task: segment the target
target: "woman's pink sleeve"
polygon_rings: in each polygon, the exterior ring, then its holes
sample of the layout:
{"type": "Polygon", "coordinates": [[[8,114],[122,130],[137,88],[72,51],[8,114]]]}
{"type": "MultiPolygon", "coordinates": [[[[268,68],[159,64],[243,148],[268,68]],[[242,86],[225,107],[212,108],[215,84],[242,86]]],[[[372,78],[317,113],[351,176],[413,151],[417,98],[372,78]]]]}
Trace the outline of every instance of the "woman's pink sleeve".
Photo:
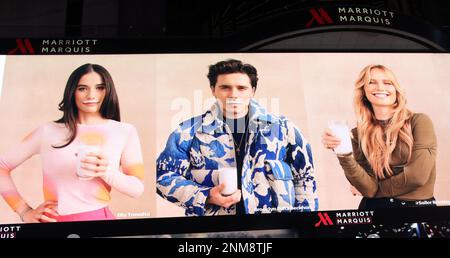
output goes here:
{"type": "Polygon", "coordinates": [[[29,134],[18,144],[10,148],[4,152],[0,154],[0,193],[5,200],[12,209],[16,211],[19,206],[25,202],[19,193],[12,179],[11,175],[11,171],[34,155],[39,153],[41,145],[43,128],[40,127],[29,134]]]}
{"type": "Polygon", "coordinates": [[[125,194],[136,198],[143,194],[144,188],[143,179],[144,181],[144,168],[141,147],[139,138],[136,129],[132,126],[130,130],[127,142],[121,156],[121,167],[122,171],[107,171],[103,178],[108,184],[117,190],[125,194]]]}

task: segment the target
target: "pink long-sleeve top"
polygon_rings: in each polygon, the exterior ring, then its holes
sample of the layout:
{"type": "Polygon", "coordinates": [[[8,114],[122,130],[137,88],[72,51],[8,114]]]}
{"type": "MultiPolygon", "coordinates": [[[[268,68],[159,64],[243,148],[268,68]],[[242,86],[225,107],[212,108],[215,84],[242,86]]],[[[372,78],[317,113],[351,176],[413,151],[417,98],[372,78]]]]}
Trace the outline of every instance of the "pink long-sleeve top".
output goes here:
{"type": "Polygon", "coordinates": [[[39,127],[29,134],[18,144],[0,155],[0,193],[12,209],[16,210],[25,203],[14,184],[10,172],[15,168],[34,155],[40,154],[42,166],[44,200],[58,201],[57,210],[60,215],[65,215],[95,210],[108,206],[111,199],[110,195],[111,187],[132,197],[137,197],[141,195],[144,189],[143,181],[144,175],[143,163],[140,142],[135,127],[129,124],[107,119],[106,123],[91,125],[78,124],[78,130],[75,140],[65,148],[56,148],[52,147],[64,144],[69,134],[69,130],[62,124],[50,122],[39,127]],[[76,155],[81,145],[97,145],[108,160],[107,172],[104,176],[94,178],[90,180],[80,180],[77,176],[77,159],[76,155]]]}

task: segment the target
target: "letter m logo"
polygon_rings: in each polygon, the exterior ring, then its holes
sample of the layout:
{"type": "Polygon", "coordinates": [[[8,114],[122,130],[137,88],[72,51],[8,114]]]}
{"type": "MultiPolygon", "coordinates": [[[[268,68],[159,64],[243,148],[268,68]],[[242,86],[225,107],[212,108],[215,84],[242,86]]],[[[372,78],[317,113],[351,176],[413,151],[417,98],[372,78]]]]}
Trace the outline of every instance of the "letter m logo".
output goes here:
{"type": "Polygon", "coordinates": [[[334,224],[327,213],[325,211],[324,213],[318,212],[319,220],[316,224],[315,222],[315,227],[318,227],[322,225],[327,226],[334,225],[334,224]]]}
{"type": "Polygon", "coordinates": [[[318,9],[312,8],[309,11],[312,17],[311,20],[308,21],[305,26],[306,28],[310,28],[313,24],[315,21],[319,25],[329,24],[333,24],[334,23],[332,19],[329,15],[325,9],[321,8],[316,8],[318,9]]]}
{"type": "Polygon", "coordinates": [[[9,53],[6,54],[11,54],[9,55],[16,54],[19,50],[20,54],[35,54],[35,52],[31,43],[29,39],[16,39],[16,41],[17,47],[7,52],[9,53]]]}

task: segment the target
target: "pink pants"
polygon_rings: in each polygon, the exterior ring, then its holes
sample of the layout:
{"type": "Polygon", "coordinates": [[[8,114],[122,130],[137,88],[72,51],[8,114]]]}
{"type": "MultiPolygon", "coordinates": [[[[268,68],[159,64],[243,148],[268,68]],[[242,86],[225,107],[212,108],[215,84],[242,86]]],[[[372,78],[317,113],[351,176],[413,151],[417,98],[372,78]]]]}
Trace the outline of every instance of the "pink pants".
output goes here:
{"type": "Polygon", "coordinates": [[[85,212],[67,215],[55,216],[48,216],[57,220],[57,222],[83,221],[102,220],[111,220],[115,219],[115,217],[109,209],[110,208],[106,207],[104,208],[92,211],[85,212]]]}

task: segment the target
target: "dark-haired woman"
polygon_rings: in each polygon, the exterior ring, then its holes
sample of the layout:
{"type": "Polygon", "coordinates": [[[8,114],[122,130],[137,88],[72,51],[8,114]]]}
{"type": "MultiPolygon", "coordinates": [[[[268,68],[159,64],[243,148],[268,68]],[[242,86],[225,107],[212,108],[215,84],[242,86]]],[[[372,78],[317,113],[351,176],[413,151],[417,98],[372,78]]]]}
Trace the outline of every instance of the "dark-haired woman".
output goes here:
{"type": "Polygon", "coordinates": [[[100,65],[92,64],[85,64],[76,69],[69,77],[59,109],[63,112],[63,117],[54,122],[48,122],[37,128],[28,135],[17,145],[11,148],[0,156],[0,193],[8,204],[24,222],[46,222],[77,221],[115,219],[108,206],[111,199],[110,194],[111,188],[130,196],[137,197],[141,195],[144,188],[143,183],[144,171],[140,143],[137,132],[134,126],[120,122],[120,115],[119,104],[113,81],[108,71],[100,65]],[[12,170],[36,154],[40,154],[43,171],[43,180],[44,202],[36,207],[31,207],[22,197],[15,186],[10,174],[12,170]]]}

